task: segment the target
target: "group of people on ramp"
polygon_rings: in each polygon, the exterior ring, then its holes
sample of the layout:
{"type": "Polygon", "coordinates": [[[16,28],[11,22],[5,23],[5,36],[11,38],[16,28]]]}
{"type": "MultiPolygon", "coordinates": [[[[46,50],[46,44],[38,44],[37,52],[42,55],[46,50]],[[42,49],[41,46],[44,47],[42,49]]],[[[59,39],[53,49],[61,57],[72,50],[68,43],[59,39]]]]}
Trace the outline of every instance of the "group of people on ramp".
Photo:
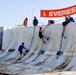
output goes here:
{"type": "MultiPolygon", "coordinates": [[[[47,40],[49,40],[49,37],[47,37],[44,35],[43,34],[44,31],[50,24],[54,24],[56,22],[53,20],[48,20],[48,23],[46,27],[45,28],[45,29],[42,29],[42,27],[39,27],[39,38],[43,40],[42,41],[45,45],[46,41],[45,43],[44,38],[47,40]]],[[[63,28],[62,33],[62,38],[64,35],[65,29],[67,24],[71,22],[75,22],[76,21],[72,18],[74,17],[66,16],[65,17],[65,21],[63,22],[62,23],[63,28]]],[[[24,43],[23,41],[22,44],[19,46],[18,50],[20,54],[19,60],[20,59],[21,59],[23,53],[23,49],[27,50],[26,49],[28,48],[25,48],[24,43]]],[[[33,25],[36,26],[38,25],[38,21],[36,17],[36,15],[33,20],[33,25]]],[[[24,26],[27,26],[27,22],[26,25],[24,26]]]]}

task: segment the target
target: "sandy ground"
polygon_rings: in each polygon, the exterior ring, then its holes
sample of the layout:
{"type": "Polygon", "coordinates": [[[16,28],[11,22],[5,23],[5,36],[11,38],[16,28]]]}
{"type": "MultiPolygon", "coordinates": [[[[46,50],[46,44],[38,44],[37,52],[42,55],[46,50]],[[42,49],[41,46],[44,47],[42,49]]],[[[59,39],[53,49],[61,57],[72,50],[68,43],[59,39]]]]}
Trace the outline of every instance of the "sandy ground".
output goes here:
{"type": "Polygon", "coordinates": [[[6,65],[8,64],[0,64],[0,75],[76,75],[76,72],[74,71],[61,72],[52,72],[48,71],[50,72],[45,72],[39,73],[37,72],[38,73],[33,73],[29,74],[27,73],[25,68],[20,68],[16,67],[18,68],[11,66],[10,64],[6,65]]]}

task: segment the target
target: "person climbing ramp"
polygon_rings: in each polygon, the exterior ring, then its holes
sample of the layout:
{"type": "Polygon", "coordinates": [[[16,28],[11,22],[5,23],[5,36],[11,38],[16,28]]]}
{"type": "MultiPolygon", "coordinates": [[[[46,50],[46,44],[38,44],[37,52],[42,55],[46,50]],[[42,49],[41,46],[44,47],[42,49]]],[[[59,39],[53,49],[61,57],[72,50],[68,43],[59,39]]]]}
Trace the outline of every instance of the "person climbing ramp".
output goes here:
{"type": "Polygon", "coordinates": [[[43,43],[45,43],[44,39],[45,37],[48,41],[49,37],[47,37],[42,34],[44,31],[41,26],[39,29],[39,38],[42,39],[43,43]]]}
{"type": "Polygon", "coordinates": [[[62,36],[63,38],[64,34],[66,27],[67,24],[71,22],[70,21],[69,17],[65,16],[65,20],[66,21],[62,22],[63,27],[62,36]]]}
{"type": "Polygon", "coordinates": [[[25,48],[23,41],[22,43],[19,47],[18,50],[20,54],[19,61],[22,57],[23,51],[23,49],[27,50],[27,48],[25,48]]]}

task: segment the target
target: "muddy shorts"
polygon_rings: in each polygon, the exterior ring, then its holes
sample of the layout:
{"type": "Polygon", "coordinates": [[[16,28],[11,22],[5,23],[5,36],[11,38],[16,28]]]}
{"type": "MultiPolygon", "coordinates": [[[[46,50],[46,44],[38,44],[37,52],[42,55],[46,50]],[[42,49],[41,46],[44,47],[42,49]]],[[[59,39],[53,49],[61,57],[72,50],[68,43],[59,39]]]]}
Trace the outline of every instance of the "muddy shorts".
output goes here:
{"type": "Polygon", "coordinates": [[[22,54],[22,51],[19,51],[20,54],[22,54]]]}

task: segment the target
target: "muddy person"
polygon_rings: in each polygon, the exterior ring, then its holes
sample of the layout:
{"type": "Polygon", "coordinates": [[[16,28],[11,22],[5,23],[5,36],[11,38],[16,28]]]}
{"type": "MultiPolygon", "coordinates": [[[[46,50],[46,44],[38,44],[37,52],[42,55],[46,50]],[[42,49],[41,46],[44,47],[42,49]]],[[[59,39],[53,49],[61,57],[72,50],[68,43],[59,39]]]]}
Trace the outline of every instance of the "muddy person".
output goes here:
{"type": "Polygon", "coordinates": [[[44,39],[45,37],[48,41],[49,37],[47,37],[42,34],[44,32],[44,28],[43,30],[41,26],[39,29],[39,38],[42,39],[43,43],[45,43],[44,39]]]}
{"type": "Polygon", "coordinates": [[[65,20],[66,21],[62,22],[63,27],[62,36],[63,38],[65,30],[66,28],[66,24],[67,26],[69,22],[70,24],[70,20],[69,17],[65,16],[65,20]]]}
{"type": "Polygon", "coordinates": [[[19,47],[18,50],[20,54],[19,60],[20,59],[21,59],[23,53],[23,49],[26,50],[28,48],[25,48],[23,41],[22,43],[19,47]]]}

